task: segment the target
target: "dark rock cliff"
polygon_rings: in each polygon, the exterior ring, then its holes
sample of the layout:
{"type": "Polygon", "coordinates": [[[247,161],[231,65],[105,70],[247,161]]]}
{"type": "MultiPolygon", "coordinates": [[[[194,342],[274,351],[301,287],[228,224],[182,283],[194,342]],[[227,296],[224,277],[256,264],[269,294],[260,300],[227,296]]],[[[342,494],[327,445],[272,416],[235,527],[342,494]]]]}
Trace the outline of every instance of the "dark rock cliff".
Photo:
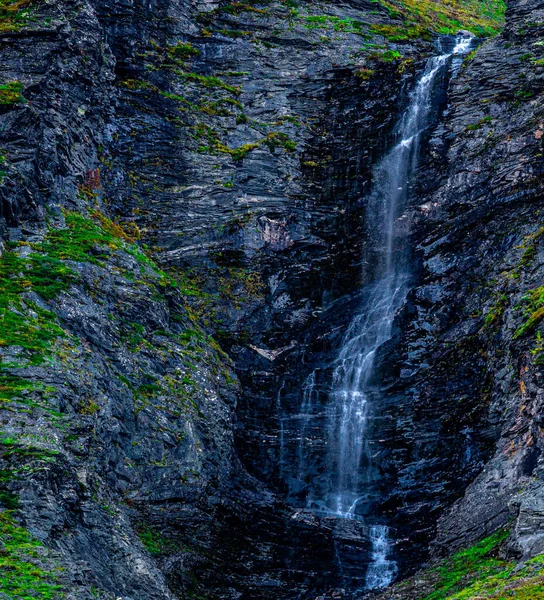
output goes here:
{"type": "Polygon", "coordinates": [[[460,501],[440,519],[436,553],[468,543],[514,518],[512,549],[525,557],[542,551],[540,460],[542,441],[541,419],[542,409],[539,318],[540,300],[538,296],[542,281],[540,203],[542,199],[544,78],[541,40],[544,4],[537,2],[510,2],[506,29],[501,36],[483,45],[466,66],[452,89],[451,102],[443,127],[436,133],[447,143],[438,146],[428,171],[416,233],[421,260],[423,285],[414,291],[413,310],[417,318],[409,335],[425,340],[424,368],[411,376],[410,384],[425,390],[418,395],[421,411],[436,410],[438,398],[457,410],[433,422],[442,435],[441,447],[449,436],[458,437],[452,452],[461,479],[471,483],[460,501]]]}
{"type": "MultiPolygon", "coordinates": [[[[433,135],[429,160],[421,169],[417,204],[413,209],[413,235],[420,267],[419,283],[413,290],[400,325],[402,330],[394,359],[399,377],[394,384],[392,427],[387,444],[392,454],[390,503],[400,527],[419,521],[423,540],[431,527],[433,557],[445,556],[505,527],[511,532],[503,547],[503,556],[524,561],[542,552],[542,406],[540,310],[542,284],[540,203],[542,199],[544,75],[541,40],[544,5],[538,2],[510,2],[504,34],[483,44],[467,62],[450,90],[448,107],[442,122],[433,135]],[[433,523],[438,515],[438,528],[435,535],[433,523]],[[451,509],[443,509],[457,498],[451,509]]],[[[420,598],[430,590],[417,584],[391,594],[396,598],[420,598]]]]}
{"type": "MultiPolygon", "coordinates": [[[[1,269],[0,396],[2,411],[1,523],[9,564],[17,576],[29,565],[39,565],[30,583],[4,583],[1,591],[16,597],[38,590],[71,598],[309,598],[359,580],[342,573],[336,559],[339,546],[364,565],[370,559],[365,527],[302,511],[309,483],[296,474],[297,424],[304,382],[310,371],[322,366],[325,397],[327,370],[359,298],[365,210],[374,164],[390,144],[390,134],[426,57],[435,51],[432,35],[402,36],[403,15],[378,3],[356,0],[341,5],[282,2],[235,4],[176,0],[7,2],[14,10],[1,9],[0,161],[1,269]],[[29,547],[22,554],[14,547],[17,536],[28,536],[29,547]]],[[[542,186],[542,5],[512,0],[505,33],[481,46],[450,88],[446,110],[432,136],[410,217],[419,274],[392,343],[384,350],[381,377],[388,392],[374,411],[372,441],[380,458],[375,510],[398,531],[398,558],[405,571],[419,567],[432,540],[435,555],[472,542],[516,517],[510,550],[524,557],[541,552],[539,338],[535,339],[541,290],[538,209],[542,186]]],[[[437,117],[446,99],[437,96],[437,117]]]]}

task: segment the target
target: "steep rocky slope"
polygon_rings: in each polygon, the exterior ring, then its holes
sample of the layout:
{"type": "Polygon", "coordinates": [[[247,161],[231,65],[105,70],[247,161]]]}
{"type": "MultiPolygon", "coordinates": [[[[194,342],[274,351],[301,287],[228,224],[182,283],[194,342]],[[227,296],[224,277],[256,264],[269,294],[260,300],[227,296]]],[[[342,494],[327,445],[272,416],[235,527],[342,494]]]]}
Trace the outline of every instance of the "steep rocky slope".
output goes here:
{"type": "MultiPolygon", "coordinates": [[[[435,32],[450,33],[470,25],[479,36],[496,29],[500,2],[433,3],[349,1],[344,4],[94,0],[35,2],[0,1],[1,239],[0,397],[2,401],[1,533],[6,571],[0,590],[9,597],[124,598],[309,598],[350,583],[334,560],[339,546],[348,548],[358,566],[370,559],[365,527],[301,510],[310,483],[297,476],[295,462],[303,381],[321,365],[325,398],[327,370],[359,298],[365,203],[375,162],[390,144],[391,132],[426,57],[435,51],[435,32]]],[[[539,529],[539,356],[542,344],[535,334],[541,308],[538,207],[542,186],[542,8],[536,0],[511,0],[506,32],[477,50],[450,90],[446,114],[430,140],[431,158],[424,167],[411,218],[420,272],[394,341],[384,351],[382,378],[388,391],[371,436],[381,460],[376,509],[398,531],[400,567],[413,570],[426,555],[431,539],[436,556],[472,543],[517,518],[507,551],[527,558],[542,551],[539,529]]],[[[446,97],[437,95],[437,118],[446,97]]]]}
{"type": "MultiPolygon", "coordinates": [[[[225,598],[299,594],[335,580],[333,523],[294,519],[282,504],[247,475],[233,449],[234,411],[237,384],[231,363],[208,333],[221,335],[220,322],[238,337],[244,336],[239,314],[247,319],[258,308],[266,315],[255,320],[254,328],[273,322],[266,309],[260,263],[248,271],[248,261],[279,262],[272,268],[297,270],[295,261],[270,258],[303,239],[296,251],[303,253],[307,266],[324,243],[308,234],[287,234],[288,206],[301,183],[290,184],[289,168],[300,170],[301,155],[290,136],[315,136],[298,114],[293,114],[284,96],[293,87],[289,64],[296,66],[300,52],[306,52],[306,65],[300,65],[305,119],[318,119],[332,103],[333,83],[342,83],[345,103],[353,110],[358,100],[352,92],[371,85],[355,75],[348,43],[362,43],[350,8],[337,31],[338,16],[319,21],[316,29],[300,17],[299,29],[310,40],[298,39],[281,6],[274,21],[285,27],[287,40],[266,42],[273,27],[261,8],[199,16],[199,8],[185,3],[134,4],[5,2],[2,6],[2,514],[5,576],[1,592],[13,596],[163,598],[215,592],[225,598]],[[209,34],[211,19],[250,20],[245,26],[266,38],[238,42],[238,32],[209,34]],[[263,69],[262,81],[231,71],[253,48],[253,69],[263,69]],[[292,54],[284,68],[269,61],[267,44],[286,44],[292,54]],[[236,138],[227,147],[212,127],[222,126],[236,138]],[[241,78],[254,105],[253,114],[242,103],[241,78]],[[246,183],[246,192],[235,191],[239,175],[246,183]],[[338,38],[325,45],[322,28],[338,38]],[[246,206],[264,203],[254,216],[246,206]],[[229,84],[215,75],[219,69],[229,76],[229,84]],[[150,252],[170,269],[160,270],[150,252]],[[282,186],[296,185],[290,197],[282,186]]],[[[366,101],[382,107],[380,119],[366,125],[375,146],[380,138],[372,129],[393,122],[398,84],[390,96],[366,101]]],[[[379,76],[400,83],[398,63],[377,69],[379,76]]],[[[340,142],[336,154],[359,144],[340,142]]],[[[325,214],[330,233],[337,236],[335,223],[325,214]]]]}
{"type": "MultiPolygon", "coordinates": [[[[434,134],[431,159],[422,171],[419,205],[414,207],[414,236],[421,265],[420,283],[413,291],[406,318],[409,322],[400,352],[406,352],[399,364],[402,384],[395,386],[403,417],[397,421],[396,449],[404,447],[398,478],[410,474],[411,486],[404,494],[422,494],[422,480],[431,492],[420,508],[423,524],[451,491],[443,483],[455,484],[461,496],[451,509],[440,513],[432,554],[438,558],[504,529],[510,533],[488,545],[473,565],[465,554],[457,560],[466,569],[448,592],[433,591],[447,580],[431,573],[418,576],[410,586],[399,588],[391,598],[447,597],[539,597],[543,593],[539,558],[516,576],[512,566],[543,553],[542,468],[541,298],[542,284],[540,202],[542,198],[544,77],[542,43],[543,6],[541,2],[510,2],[504,34],[484,44],[466,64],[450,92],[450,103],[444,121],[434,134]],[[490,555],[501,559],[487,573],[484,564],[490,555]]],[[[399,508],[405,501],[392,483],[392,499],[399,508]]],[[[453,566],[446,563],[444,573],[453,566]]]]}

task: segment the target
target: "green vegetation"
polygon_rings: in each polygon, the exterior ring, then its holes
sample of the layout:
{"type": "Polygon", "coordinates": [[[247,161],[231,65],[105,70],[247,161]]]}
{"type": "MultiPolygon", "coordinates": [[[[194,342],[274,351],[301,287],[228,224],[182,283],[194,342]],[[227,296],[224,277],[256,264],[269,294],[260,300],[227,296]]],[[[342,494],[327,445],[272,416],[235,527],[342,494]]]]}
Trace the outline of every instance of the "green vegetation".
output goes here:
{"type": "Polygon", "coordinates": [[[20,103],[25,102],[25,100],[22,94],[23,86],[21,82],[17,81],[12,81],[5,84],[0,85],[0,105],[12,105],[20,103]]]}
{"type": "Polygon", "coordinates": [[[227,84],[219,78],[214,76],[206,76],[191,72],[176,71],[180,77],[199,84],[206,88],[223,89],[235,95],[239,95],[241,92],[241,88],[227,84]]]}
{"type": "Polygon", "coordinates": [[[473,131],[481,129],[483,125],[489,123],[493,120],[491,116],[486,116],[480,120],[476,123],[471,124],[466,127],[467,132],[468,131],[473,131]]]}
{"type": "Polygon", "coordinates": [[[388,50],[380,52],[376,52],[369,54],[368,58],[379,62],[390,63],[403,58],[402,54],[400,52],[392,50],[388,50]]]}
{"type": "Polygon", "coordinates": [[[12,511],[7,510],[0,512],[0,540],[2,548],[0,554],[0,596],[21,600],[34,600],[38,598],[42,600],[54,600],[62,597],[62,587],[57,583],[58,577],[44,570],[40,558],[42,546],[37,540],[33,539],[27,531],[15,522],[12,511]]]}
{"type": "Polygon", "coordinates": [[[383,6],[387,8],[391,16],[403,19],[403,25],[387,25],[379,24],[371,26],[371,31],[384,36],[393,41],[401,41],[420,37],[428,39],[432,33],[448,34],[455,33],[461,29],[466,29],[482,37],[495,35],[503,29],[506,5],[504,0],[376,0],[383,6]]]}
{"type": "Polygon", "coordinates": [[[200,55],[200,51],[196,48],[190,43],[184,43],[180,41],[175,45],[167,47],[167,52],[171,55],[182,60],[185,60],[194,56],[200,55]]]}
{"type": "MultiPolygon", "coordinates": [[[[159,88],[153,84],[140,80],[128,79],[120,83],[125,87],[131,90],[148,90],[182,104],[183,106],[180,110],[184,111],[189,110],[197,112],[201,112],[212,115],[228,116],[232,114],[220,105],[225,104],[237,107],[241,109],[242,105],[237,100],[230,98],[222,98],[210,103],[199,105],[192,103],[183,96],[166,91],[159,88]]],[[[179,76],[200,84],[207,88],[216,88],[223,89],[235,95],[239,95],[242,90],[238,87],[229,85],[225,83],[219,78],[210,76],[203,76],[193,73],[188,73],[178,70],[173,71],[179,76]]]]}
{"type": "Polygon", "coordinates": [[[200,123],[195,127],[195,138],[200,139],[204,138],[208,144],[199,146],[198,150],[202,153],[220,153],[230,155],[234,161],[238,161],[242,160],[253,150],[258,148],[263,145],[267,146],[273,153],[277,148],[281,148],[288,152],[293,152],[296,148],[296,142],[290,139],[287,134],[280,132],[271,132],[257,142],[245,144],[236,148],[231,148],[220,141],[219,134],[214,129],[207,125],[200,123]]]}
{"type": "Polygon", "coordinates": [[[123,231],[121,227],[96,211],[91,218],[76,213],[65,212],[65,227],[50,227],[43,240],[37,243],[10,243],[0,258],[0,347],[17,347],[21,350],[18,363],[0,363],[0,402],[10,402],[30,390],[48,391],[35,383],[12,373],[12,369],[29,365],[40,365],[54,354],[57,341],[66,336],[54,313],[44,308],[32,292],[48,302],[79,280],[77,272],[68,261],[90,263],[99,265],[113,251],[123,248],[137,260],[143,275],[148,269],[153,272],[157,285],[175,287],[184,291],[170,276],[158,269],[155,265],[138,247],[131,243],[133,239],[123,231]]]}
{"type": "MultiPolygon", "coordinates": [[[[48,299],[68,286],[73,279],[72,271],[56,260],[39,254],[31,254],[24,258],[9,249],[0,258],[0,347],[19,346],[31,364],[41,364],[50,353],[53,342],[64,334],[51,312],[39,306],[32,300],[26,297],[26,293],[33,290],[48,299]]],[[[4,374],[0,372],[0,398],[5,399],[10,397],[9,388],[16,389],[24,385],[21,380],[4,374]]]]}
{"type": "Polygon", "coordinates": [[[531,264],[536,256],[537,250],[537,246],[540,240],[544,234],[544,227],[540,227],[537,231],[529,235],[524,238],[523,243],[520,247],[525,250],[520,260],[520,267],[525,267],[531,264]]]}
{"type": "Polygon", "coordinates": [[[484,321],[484,328],[490,328],[495,325],[496,325],[502,316],[508,304],[508,296],[503,293],[498,298],[494,304],[489,310],[486,315],[484,321]]]}
{"type": "Polygon", "coordinates": [[[509,566],[506,562],[494,558],[490,555],[508,535],[508,531],[501,531],[484,539],[470,548],[459,551],[432,572],[437,578],[433,585],[434,591],[424,596],[424,600],[444,600],[454,597],[458,600],[468,597],[462,591],[466,587],[468,582],[470,588],[474,585],[473,581],[480,582],[496,576],[509,566]]]}
{"type": "Polygon", "coordinates": [[[11,31],[17,31],[27,24],[30,13],[33,0],[0,0],[0,32],[11,31]]]}
{"type": "Polygon", "coordinates": [[[246,298],[258,298],[263,296],[265,287],[258,273],[254,272],[249,272],[245,269],[231,267],[227,269],[227,276],[219,278],[219,290],[220,296],[233,302],[237,307],[239,304],[240,297],[246,298]]]}
{"type": "Polygon", "coordinates": [[[2,183],[7,174],[7,171],[2,168],[6,165],[7,157],[5,153],[0,150],[0,184],[2,183]]]}
{"type": "MultiPolygon", "coordinates": [[[[367,68],[361,68],[355,71],[355,75],[365,82],[370,80],[375,73],[375,70],[367,68]]],[[[319,166],[313,161],[306,161],[304,164],[307,166],[319,166]]]]}
{"type": "Polygon", "coordinates": [[[395,597],[408,597],[420,600],[544,600],[544,554],[539,555],[521,564],[502,558],[501,549],[509,534],[505,529],[487,537],[470,547],[459,551],[449,558],[442,561],[437,567],[428,569],[419,573],[412,579],[401,583],[394,587],[395,597]]]}
{"type": "Polygon", "coordinates": [[[535,345],[530,351],[534,358],[534,363],[537,365],[542,365],[544,362],[544,338],[541,332],[537,330],[535,338],[535,345]]]}
{"type": "MultiPolygon", "coordinates": [[[[0,258],[0,347],[14,346],[21,348],[24,357],[29,364],[38,365],[51,355],[56,340],[66,335],[53,313],[39,305],[29,292],[34,292],[46,301],[51,300],[77,280],[77,273],[64,261],[86,262],[100,264],[100,259],[108,256],[100,248],[118,249],[124,242],[118,235],[117,226],[102,216],[98,218],[101,225],[76,213],[65,213],[66,228],[50,228],[42,242],[30,244],[8,244],[7,249],[0,258]]],[[[0,398],[6,402],[24,389],[36,389],[35,385],[20,378],[5,373],[6,365],[0,364],[0,398]]]]}
{"type": "Polygon", "coordinates": [[[323,15],[314,15],[305,18],[305,27],[310,30],[321,29],[325,29],[332,27],[336,32],[354,33],[365,36],[367,35],[367,28],[365,24],[359,21],[350,18],[344,19],[335,16],[323,15]]]}
{"type": "Polygon", "coordinates": [[[524,316],[526,319],[524,323],[518,328],[514,334],[514,339],[518,338],[534,327],[544,316],[544,287],[540,287],[528,291],[522,298],[522,302],[524,305],[524,316]]]}
{"type": "Polygon", "coordinates": [[[273,152],[278,148],[282,148],[288,152],[292,152],[295,151],[297,146],[295,142],[291,140],[287,134],[279,132],[270,133],[262,140],[259,142],[265,145],[273,152]]]}
{"type": "Polygon", "coordinates": [[[234,2],[233,3],[226,5],[215,10],[218,12],[222,12],[230,14],[238,15],[244,12],[249,12],[256,13],[262,15],[267,15],[267,10],[257,8],[248,3],[234,2]]]}
{"type": "Polygon", "coordinates": [[[179,548],[173,541],[167,538],[157,531],[146,525],[142,525],[137,528],[138,536],[145,547],[153,555],[159,555],[168,552],[172,552],[179,548]]]}
{"type": "MultiPolygon", "coordinates": [[[[435,568],[424,571],[417,575],[416,591],[418,600],[506,600],[510,599],[525,600],[535,600],[544,598],[544,554],[527,561],[523,566],[500,558],[499,553],[501,546],[508,536],[508,532],[503,530],[485,538],[473,546],[459,551],[435,568]]],[[[399,584],[398,591],[411,587],[414,583],[410,581],[399,584]]]]}

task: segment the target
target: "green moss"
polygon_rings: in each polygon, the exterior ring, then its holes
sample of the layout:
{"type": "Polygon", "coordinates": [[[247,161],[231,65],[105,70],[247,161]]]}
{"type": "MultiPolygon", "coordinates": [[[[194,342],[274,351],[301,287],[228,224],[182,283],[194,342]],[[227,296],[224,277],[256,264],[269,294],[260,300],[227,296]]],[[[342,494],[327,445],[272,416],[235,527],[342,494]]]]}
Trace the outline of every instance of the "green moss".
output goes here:
{"type": "Polygon", "coordinates": [[[22,83],[18,81],[12,81],[5,84],[0,85],[0,105],[12,105],[25,102],[26,101],[22,95],[23,87],[22,83]]]}
{"type": "Polygon", "coordinates": [[[181,77],[185,79],[201,85],[206,88],[219,89],[223,89],[235,95],[239,95],[242,90],[238,87],[227,84],[219,78],[215,76],[206,76],[191,72],[177,71],[177,74],[181,77]]]}
{"type": "Polygon", "coordinates": [[[269,148],[273,152],[278,148],[282,148],[288,152],[292,152],[295,151],[297,146],[295,142],[289,138],[287,134],[279,132],[272,132],[267,135],[261,142],[269,148]]]}
{"type": "Polygon", "coordinates": [[[234,30],[221,29],[216,32],[227,37],[236,38],[234,39],[239,38],[251,35],[251,32],[248,31],[234,30]]]}
{"type": "Polygon", "coordinates": [[[141,525],[137,528],[138,536],[139,538],[148,551],[153,555],[159,555],[167,552],[171,552],[180,548],[171,540],[162,535],[161,533],[153,529],[147,525],[141,525]]]}
{"type": "Polygon", "coordinates": [[[535,345],[530,351],[534,358],[534,363],[538,365],[542,365],[544,361],[544,338],[541,332],[537,330],[535,338],[535,345]]]}
{"type": "Polygon", "coordinates": [[[544,316],[544,287],[540,287],[528,291],[522,298],[522,303],[524,311],[525,322],[514,332],[514,339],[518,338],[534,327],[544,316]]]}
{"type": "Polygon", "coordinates": [[[486,315],[484,319],[484,328],[490,328],[498,323],[504,313],[505,309],[508,304],[508,296],[503,293],[497,299],[493,305],[489,310],[486,315]]]}
{"type": "Polygon", "coordinates": [[[514,567],[503,561],[491,557],[490,553],[499,546],[501,542],[505,540],[508,535],[508,531],[500,531],[486,538],[470,548],[459,551],[443,564],[433,571],[437,579],[434,585],[434,591],[424,596],[424,600],[444,600],[451,597],[455,592],[455,598],[460,599],[459,591],[465,587],[466,581],[475,579],[479,580],[496,575],[504,570],[514,567]]]}
{"type": "Polygon", "coordinates": [[[17,31],[27,24],[31,11],[33,0],[0,0],[0,32],[11,31],[17,31]]]}
{"type": "Polygon", "coordinates": [[[93,218],[85,217],[77,213],[65,212],[65,227],[50,227],[42,242],[30,244],[8,244],[8,248],[0,257],[0,347],[17,347],[21,349],[20,360],[17,364],[7,364],[0,362],[0,402],[9,402],[41,387],[27,379],[13,374],[13,368],[41,364],[54,354],[57,341],[66,336],[55,314],[37,303],[29,292],[34,292],[47,301],[51,300],[78,280],[77,272],[69,265],[69,261],[99,264],[113,250],[124,248],[136,258],[144,272],[150,267],[159,284],[175,286],[175,282],[166,274],[157,269],[138,247],[129,244],[130,238],[114,223],[99,213],[93,213],[93,218]]]}
{"type": "Polygon", "coordinates": [[[535,557],[520,565],[512,561],[500,558],[500,548],[508,536],[508,531],[501,530],[470,547],[459,551],[449,558],[441,562],[438,567],[420,572],[414,579],[403,582],[396,587],[399,593],[405,592],[407,597],[423,600],[506,600],[510,599],[525,600],[544,599],[544,554],[535,557]]]}
{"type": "Polygon", "coordinates": [[[96,414],[99,410],[99,406],[95,400],[89,398],[85,399],[79,404],[78,409],[79,414],[87,416],[91,416],[96,414]]]}
{"type": "Polygon", "coordinates": [[[305,18],[305,27],[310,30],[321,29],[325,29],[332,27],[336,32],[354,33],[366,36],[368,28],[364,23],[350,18],[342,19],[336,16],[324,15],[313,15],[305,18]]]}
{"type": "Polygon", "coordinates": [[[10,510],[14,510],[19,508],[19,504],[18,497],[15,493],[10,490],[0,489],[0,505],[4,508],[10,510]]]}
{"type": "MultiPolygon", "coordinates": [[[[23,349],[24,355],[33,364],[40,364],[50,353],[51,346],[56,339],[64,335],[53,314],[39,306],[31,300],[25,297],[25,293],[33,289],[47,298],[51,297],[54,291],[58,291],[67,287],[73,276],[67,273],[64,267],[58,269],[56,261],[47,262],[44,257],[31,256],[24,258],[11,251],[6,251],[0,258],[0,347],[17,346],[23,349]]],[[[5,398],[10,395],[6,388],[13,382],[15,389],[24,386],[21,380],[3,375],[0,381],[0,397],[5,398]]]]}
{"type": "Polygon", "coordinates": [[[2,548],[0,555],[0,596],[20,600],[32,600],[38,598],[42,600],[54,600],[63,597],[62,588],[58,583],[58,575],[43,569],[39,551],[42,545],[36,540],[31,537],[27,530],[21,527],[15,522],[12,511],[5,510],[0,512],[0,541],[2,548]]]}
{"type": "Polygon", "coordinates": [[[207,125],[200,123],[195,127],[195,138],[203,138],[207,141],[207,145],[199,146],[199,152],[204,153],[216,153],[229,154],[235,162],[243,159],[253,150],[257,149],[262,145],[266,146],[273,152],[278,148],[282,148],[288,152],[293,152],[296,148],[296,144],[287,134],[280,132],[272,132],[267,134],[267,136],[253,143],[245,144],[236,148],[231,148],[220,141],[218,132],[207,125]]]}
{"type": "Polygon", "coordinates": [[[262,15],[267,15],[267,10],[257,8],[248,3],[234,2],[233,3],[226,5],[216,9],[216,12],[222,12],[230,14],[238,15],[244,12],[250,12],[262,15]]]}
{"type": "Polygon", "coordinates": [[[382,52],[375,52],[370,54],[368,58],[377,61],[386,63],[390,63],[403,58],[402,54],[400,52],[392,50],[387,50],[382,52]]]}
{"type": "MultiPolygon", "coordinates": [[[[33,291],[47,301],[52,299],[79,279],[77,274],[65,261],[100,263],[99,259],[108,255],[101,253],[100,248],[118,249],[125,242],[117,236],[114,224],[103,216],[98,223],[77,213],[65,213],[66,228],[51,227],[42,242],[30,244],[10,244],[0,259],[0,347],[18,347],[22,349],[22,357],[31,364],[38,365],[52,355],[56,341],[66,335],[54,313],[40,306],[28,293],[33,291]],[[18,250],[26,250],[22,255],[18,250]]],[[[25,390],[37,389],[34,385],[22,378],[6,373],[5,369],[13,366],[0,363],[0,400],[9,401],[18,396],[25,390]]]]}
{"type": "Polygon", "coordinates": [[[392,41],[401,41],[413,38],[429,38],[433,33],[448,34],[453,34],[462,29],[466,29],[480,36],[488,36],[497,34],[503,28],[506,3],[501,0],[380,0],[380,4],[388,9],[392,17],[400,17],[404,22],[400,25],[372,25],[371,30],[375,33],[383,35],[392,41]]]}
{"type": "Polygon", "coordinates": [[[101,264],[101,260],[109,256],[108,252],[101,252],[102,247],[114,250],[121,248],[123,244],[123,233],[115,229],[115,225],[108,219],[96,212],[92,214],[99,223],[76,212],[67,212],[65,215],[66,227],[61,229],[50,229],[43,243],[35,248],[49,257],[49,259],[64,261],[87,262],[95,264],[101,264]]]}
{"type": "Polygon", "coordinates": [[[491,116],[486,116],[478,121],[477,123],[471,124],[466,127],[467,132],[468,131],[473,131],[481,129],[484,124],[488,124],[489,123],[493,120],[491,116]]]}
{"type": "Polygon", "coordinates": [[[371,29],[372,33],[384,36],[390,41],[396,42],[419,38],[426,39],[430,39],[430,33],[424,26],[416,24],[408,25],[400,25],[402,26],[383,24],[372,24],[371,29]]]}
{"type": "Polygon", "coordinates": [[[175,45],[167,47],[167,52],[172,55],[183,60],[187,59],[191,57],[200,55],[200,51],[196,48],[190,43],[185,43],[180,41],[175,45]]]}
{"type": "MultiPolygon", "coordinates": [[[[365,82],[370,80],[373,76],[375,72],[373,69],[365,68],[361,68],[355,71],[355,75],[365,82]]],[[[319,165],[314,161],[306,161],[304,164],[307,166],[313,166],[317,167],[319,165]]]]}

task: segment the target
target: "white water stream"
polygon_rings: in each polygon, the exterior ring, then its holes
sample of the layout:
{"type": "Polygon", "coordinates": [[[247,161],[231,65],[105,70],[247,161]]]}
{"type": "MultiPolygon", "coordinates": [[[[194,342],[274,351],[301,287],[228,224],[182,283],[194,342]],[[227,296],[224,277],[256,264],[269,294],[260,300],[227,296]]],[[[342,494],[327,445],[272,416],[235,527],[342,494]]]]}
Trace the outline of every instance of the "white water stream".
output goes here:
{"type": "MultiPolygon", "coordinates": [[[[374,172],[374,187],[366,210],[368,226],[366,259],[370,264],[370,282],[362,308],[348,328],[334,368],[332,388],[327,407],[328,450],[327,465],[333,483],[325,497],[312,499],[312,505],[329,514],[349,519],[357,518],[357,505],[365,501],[373,458],[369,447],[367,431],[371,385],[377,350],[391,338],[394,318],[405,301],[409,288],[411,274],[406,245],[406,237],[399,225],[410,194],[409,188],[417,168],[419,151],[424,132],[433,124],[433,94],[437,77],[443,74],[448,64],[454,73],[459,68],[463,57],[470,49],[473,39],[459,34],[451,51],[429,59],[423,72],[410,96],[410,102],[396,129],[395,137],[398,141],[377,166],[374,172]]],[[[371,589],[384,587],[392,583],[398,569],[391,557],[393,541],[388,527],[381,524],[370,525],[369,532],[372,548],[372,561],[366,574],[366,588],[371,589]]],[[[306,383],[302,412],[307,416],[302,428],[299,452],[299,471],[304,468],[304,442],[307,423],[311,416],[320,412],[319,406],[313,407],[315,374],[311,374],[306,383]]]]}

